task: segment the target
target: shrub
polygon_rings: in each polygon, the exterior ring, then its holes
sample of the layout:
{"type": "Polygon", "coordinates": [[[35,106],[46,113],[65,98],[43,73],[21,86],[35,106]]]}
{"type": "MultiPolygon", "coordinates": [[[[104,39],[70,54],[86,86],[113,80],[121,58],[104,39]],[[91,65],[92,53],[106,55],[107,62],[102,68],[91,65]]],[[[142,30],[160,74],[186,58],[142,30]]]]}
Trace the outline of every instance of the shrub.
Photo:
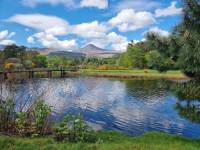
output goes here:
{"type": "Polygon", "coordinates": [[[105,70],[123,70],[127,69],[127,68],[119,66],[112,66],[106,65],[102,65],[100,66],[96,69],[105,70]]]}
{"type": "Polygon", "coordinates": [[[164,72],[168,70],[173,68],[174,62],[169,58],[162,56],[158,51],[154,50],[149,52],[145,55],[145,58],[147,62],[147,66],[151,69],[155,69],[161,72],[164,72]]]}
{"type": "Polygon", "coordinates": [[[14,127],[13,129],[14,125],[16,112],[15,114],[15,103],[10,99],[4,101],[2,100],[0,100],[0,132],[1,132],[13,133],[14,131],[14,127]]]}
{"type": "Polygon", "coordinates": [[[78,115],[74,116],[73,116],[69,114],[68,115],[64,117],[63,121],[62,121],[56,126],[54,130],[55,134],[55,139],[59,141],[74,142],[95,142],[96,140],[96,135],[95,131],[91,130],[93,129],[87,125],[83,119],[82,115],[79,113],[78,115]]]}
{"type": "Polygon", "coordinates": [[[38,101],[35,105],[32,113],[33,115],[33,126],[35,130],[34,134],[35,136],[39,136],[43,135],[47,133],[48,124],[50,115],[51,113],[51,109],[48,105],[43,102],[45,101],[40,101],[42,100],[38,101]]]}
{"type": "Polygon", "coordinates": [[[24,137],[31,136],[42,136],[48,133],[49,122],[49,118],[51,111],[50,107],[47,105],[42,101],[38,101],[33,105],[28,108],[27,111],[16,112],[17,107],[13,100],[8,99],[4,101],[0,100],[0,132],[7,134],[16,134],[24,137]]]}

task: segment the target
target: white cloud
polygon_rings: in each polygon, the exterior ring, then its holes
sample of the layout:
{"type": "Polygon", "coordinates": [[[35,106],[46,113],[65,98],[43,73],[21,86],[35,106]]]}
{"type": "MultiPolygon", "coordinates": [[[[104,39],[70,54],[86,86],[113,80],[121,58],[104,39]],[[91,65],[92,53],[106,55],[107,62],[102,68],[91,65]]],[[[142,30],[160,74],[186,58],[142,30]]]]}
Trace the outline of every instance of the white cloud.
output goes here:
{"type": "Polygon", "coordinates": [[[123,36],[117,34],[114,32],[110,32],[112,33],[105,34],[102,36],[95,38],[88,39],[88,43],[92,43],[97,46],[99,47],[104,48],[109,45],[111,46],[113,50],[122,51],[126,50],[126,48],[128,44],[127,38],[123,36]]]}
{"type": "Polygon", "coordinates": [[[31,44],[34,44],[35,42],[33,37],[31,36],[30,35],[27,39],[27,42],[31,44]]]}
{"type": "Polygon", "coordinates": [[[68,24],[68,22],[58,17],[53,16],[49,16],[38,14],[31,14],[27,15],[16,15],[12,17],[9,18],[8,21],[18,23],[28,27],[36,29],[39,32],[27,38],[27,42],[31,44],[35,44],[37,42],[41,43],[42,45],[46,47],[64,50],[71,50],[71,49],[76,47],[77,45],[76,41],[75,39],[69,40],[60,40],[58,36],[76,35],[76,36],[81,38],[87,42],[93,43],[98,46],[104,48],[110,44],[112,48],[116,50],[124,50],[128,42],[126,37],[117,34],[113,32],[109,33],[110,27],[108,27],[106,23],[101,23],[97,21],[90,22],[73,25],[68,24]]]}
{"type": "Polygon", "coordinates": [[[182,8],[177,8],[176,6],[177,2],[175,1],[174,1],[170,4],[172,5],[168,7],[163,9],[157,9],[155,12],[155,16],[158,17],[164,17],[169,16],[178,15],[182,13],[182,8]]]}
{"type": "Polygon", "coordinates": [[[10,45],[15,43],[15,41],[9,39],[16,34],[14,33],[16,32],[11,32],[10,34],[8,30],[3,30],[5,31],[0,31],[0,44],[3,45],[10,45]]]}
{"type": "Polygon", "coordinates": [[[62,50],[69,50],[75,48],[77,44],[75,40],[74,39],[72,40],[60,40],[53,35],[51,34],[49,34],[45,32],[40,32],[38,33],[37,33],[30,37],[28,39],[30,43],[35,41],[36,40],[42,44],[44,46],[48,48],[52,48],[62,50]]]}
{"type": "Polygon", "coordinates": [[[71,27],[70,26],[62,27],[57,26],[57,27],[50,28],[44,31],[46,32],[46,33],[54,35],[61,35],[59,36],[64,35],[68,34],[71,27]]]}
{"type": "Polygon", "coordinates": [[[108,41],[112,43],[111,47],[115,50],[121,51],[125,51],[127,47],[128,43],[128,42],[127,38],[120,35],[118,35],[114,32],[110,33],[108,35],[108,41]]]}
{"type": "Polygon", "coordinates": [[[11,40],[2,40],[1,42],[0,40],[0,45],[11,45],[17,43],[15,41],[11,40]]]}
{"type": "Polygon", "coordinates": [[[115,17],[109,20],[108,23],[111,27],[117,27],[121,32],[134,31],[138,29],[146,27],[146,26],[154,24],[156,22],[152,14],[148,12],[142,11],[144,12],[135,12],[135,10],[131,9],[124,9],[115,17]]]}
{"type": "Polygon", "coordinates": [[[50,28],[59,27],[67,28],[66,27],[68,26],[68,22],[63,19],[60,18],[55,16],[50,16],[39,14],[17,14],[7,19],[8,22],[12,22],[16,23],[29,27],[39,30],[46,30],[50,28]]]}
{"type": "Polygon", "coordinates": [[[60,5],[64,5],[66,7],[71,9],[72,8],[89,7],[95,7],[99,9],[104,9],[108,7],[108,0],[78,0],[80,1],[76,0],[21,0],[22,4],[25,6],[32,7],[36,7],[37,5],[48,4],[53,6],[60,5]]]}
{"type": "Polygon", "coordinates": [[[76,25],[73,27],[73,31],[71,31],[75,34],[85,38],[97,38],[101,36],[104,36],[108,29],[107,28],[105,25],[101,24],[97,21],[95,21],[88,23],[84,23],[76,25]]]}
{"type": "Polygon", "coordinates": [[[152,27],[154,28],[150,28],[148,31],[144,32],[144,34],[149,33],[155,33],[159,35],[165,37],[167,37],[171,34],[169,32],[158,28],[159,27],[152,27]]]}
{"type": "Polygon", "coordinates": [[[0,40],[1,40],[7,37],[9,33],[8,34],[8,30],[3,30],[5,31],[1,31],[0,34],[0,40]]]}
{"type": "Polygon", "coordinates": [[[156,1],[148,0],[121,0],[123,1],[119,1],[114,7],[113,5],[112,11],[117,12],[118,12],[125,9],[133,9],[137,11],[151,10],[156,8],[160,6],[160,2],[156,1]]]}
{"type": "Polygon", "coordinates": [[[65,5],[67,7],[75,7],[76,5],[75,6],[75,1],[73,0],[22,0],[22,2],[21,0],[22,4],[26,5],[24,6],[34,7],[41,4],[49,4],[54,6],[57,5],[62,4],[60,5],[65,5]]]}
{"type": "Polygon", "coordinates": [[[100,9],[104,9],[108,7],[108,0],[82,0],[80,5],[82,6],[80,7],[96,7],[100,9]]]}

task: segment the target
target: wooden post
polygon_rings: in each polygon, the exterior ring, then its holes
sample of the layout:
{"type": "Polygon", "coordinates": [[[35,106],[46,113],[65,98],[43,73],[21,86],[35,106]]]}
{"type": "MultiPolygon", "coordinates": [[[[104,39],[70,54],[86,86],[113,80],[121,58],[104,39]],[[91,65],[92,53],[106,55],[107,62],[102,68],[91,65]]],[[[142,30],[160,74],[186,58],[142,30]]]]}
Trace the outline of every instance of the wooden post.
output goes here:
{"type": "Polygon", "coordinates": [[[61,78],[63,78],[63,70],[61,68],[61,78]]]}
{"type": "Polygon", "coordinates": [[[4,80],[8,79],[8,73],[5,72],[4,75],[3,79],[4,77],[4,80]]]}
{"type": "Polygon", "coordinates": [[[62,68],[61,70],[61,77],[62,79],[65,75],[65,72],[62,68]]]}
{"type": "Polygon", "coordinates": [[[29,71],[29,78],[34,78],[34,71],[29,71]]]}
{"type": "Polygon", "coordinates": [[[50,71],[47,71],[47,75],[49,79],[50,78],[52,77],[52,71],[48,70],[50,71]]]}

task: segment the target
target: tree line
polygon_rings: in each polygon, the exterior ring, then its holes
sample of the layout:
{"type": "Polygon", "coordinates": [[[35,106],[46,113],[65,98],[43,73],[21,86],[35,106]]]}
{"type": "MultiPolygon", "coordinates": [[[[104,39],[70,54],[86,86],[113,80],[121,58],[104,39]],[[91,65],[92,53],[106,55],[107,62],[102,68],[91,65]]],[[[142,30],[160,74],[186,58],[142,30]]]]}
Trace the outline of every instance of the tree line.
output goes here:
{"type": "Polygon", "coordinates": [[[155,33],[146,33],[146,41],[135,44],[130,44],[126,53],[122,54],[120,57],[120,61],[122,65],[133,68],[146,68],[155,69],[161,71],[165,71],[173,69],[179,69],[183,71],[186,75],[194,77],[200,77],[200,0],[183,0],[183,16],[182,22],[175,27],[172,34],[168,37],[163,37],[155,33]]]}
{"type": "Polygon", "coordinates": [[[111,58],[87,58],[79,59],[67,58],[59,56],[48,57],[41,55],[37,52],[31,51],[25,51],[26,47],[19,47],[15,45],[7,46],[0,54],[1,61],[4,60],[4,67],[10,67],[5,65],[10,59],[13,61],[15,60],[20,65],[26,68],[37,67],[57,67],[62,66],[66,67],[73,66],[80,66],[81,68],[104,69],[153,69],[158,70],[161,72],[169,70],[181,70],[187,75],[193,77],[200,77],[200,0],[183,0],[183,12],[182,19],[181,23],[177,25],[174,29],[172,33],[169,37],[164,37],[156,33],[150,32],[145,35],[146,40],[135,44],[133,43],[129,44],[125,53],[119,54],[111,58]],[[19,58],[14,60],[13,59],[13,58],[19,58]]]}

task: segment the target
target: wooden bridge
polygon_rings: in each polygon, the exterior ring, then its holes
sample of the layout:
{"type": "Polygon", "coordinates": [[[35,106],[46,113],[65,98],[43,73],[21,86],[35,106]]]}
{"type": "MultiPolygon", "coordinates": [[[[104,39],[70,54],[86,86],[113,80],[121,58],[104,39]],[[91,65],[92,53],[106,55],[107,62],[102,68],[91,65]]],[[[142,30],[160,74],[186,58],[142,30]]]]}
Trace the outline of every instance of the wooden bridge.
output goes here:
{"type": "Polygon", "coordinates": [[[78,71],[78,68],[67,68],[69,69],[61,68],[52,68],[54,69],[46,68],[37,68],[39,69],[24,70],[26,69],[18,70],[6,70],[0,71],[0,77],[2,77],[4,79],[8,79],[8,75],[11,74],[16,73],[14,74],[18,73],[16,74],[20,73],[18,74],[23,73],[28,73],[28,77],[30,78],[34,78],[34,74],[38,72],[46,72],[48,78],[51,78],[53,74],[53,72],[60,72],[60,76],[61,78],[65,77],[67,72],[74,72],[78,71]]]}

